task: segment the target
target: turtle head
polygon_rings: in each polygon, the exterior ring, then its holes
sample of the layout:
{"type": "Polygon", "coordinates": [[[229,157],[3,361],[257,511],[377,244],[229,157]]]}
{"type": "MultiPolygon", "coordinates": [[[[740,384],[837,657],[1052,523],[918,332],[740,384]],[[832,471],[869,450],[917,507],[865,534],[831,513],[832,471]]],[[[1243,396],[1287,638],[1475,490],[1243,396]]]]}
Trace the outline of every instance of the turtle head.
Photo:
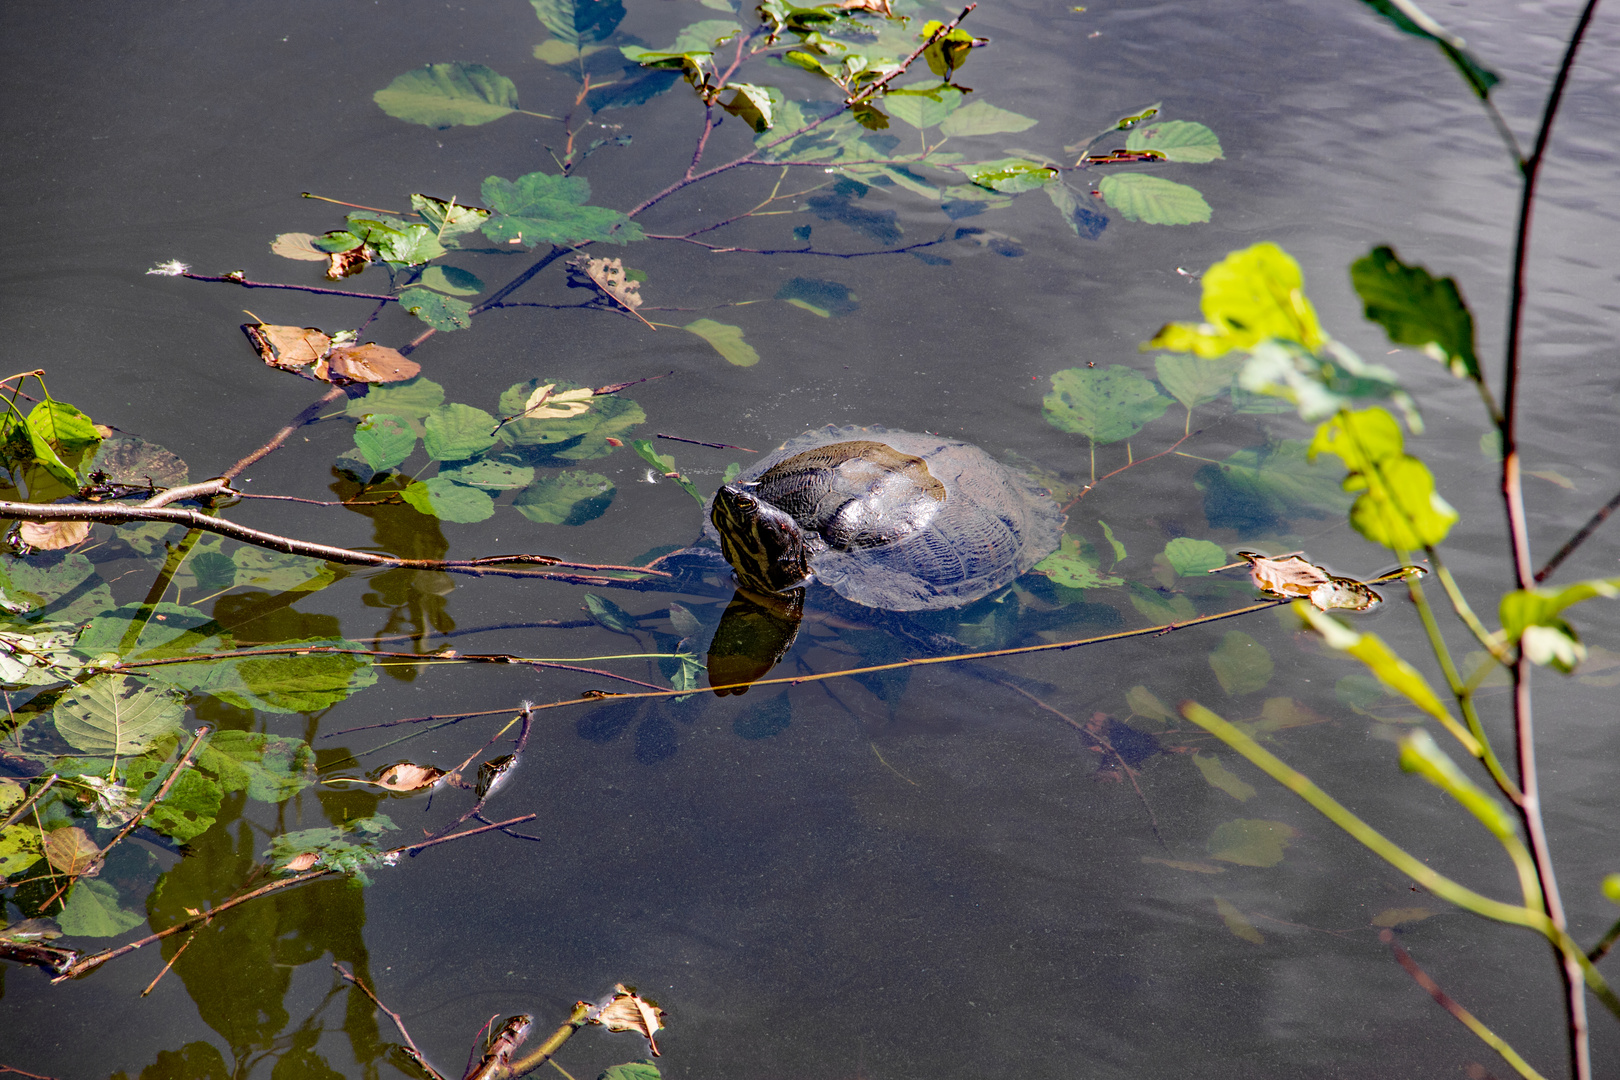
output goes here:
{"type": "Polygon", "coordinates": [[[802,584],[810,576],[809,561],[810,551],[804,531],[791,515],[761,498],[754,483],[724,485],[716,494],[711,513],[711,519],[719,535],[723,552],[743,587],[756,592],[769,593],[780,592],[802,584]]]}

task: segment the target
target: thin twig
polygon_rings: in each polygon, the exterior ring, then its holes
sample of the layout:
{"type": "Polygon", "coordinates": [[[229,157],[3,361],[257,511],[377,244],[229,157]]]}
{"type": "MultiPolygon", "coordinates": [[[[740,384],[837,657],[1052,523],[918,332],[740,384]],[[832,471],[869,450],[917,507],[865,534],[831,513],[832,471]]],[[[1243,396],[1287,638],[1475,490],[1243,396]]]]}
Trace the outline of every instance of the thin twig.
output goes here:
{"type": "Polygon", "coordinates": [[[223,473],[220,479],[227,483],[237,477],[247,468],[276,450],[298,429],[316,419],[326,405],[347,397],[345,389],[334,385],[328,392],[309,406],[278,432],[264,445],[238,461],[223,473]]]}
{"type": "Polygon", "coordinates": [[[169,971],[189,946],[196,938],[196,929],[191,933],[164,965],[160,971],[141,992],[140,997],[147,997],[169,971]]]}
{"type": "Polygon", "coordinates": [[[383,302],[397,302],[398,298],[390,295],[374,294],[303,285],[251,281],[238,274],[230,274],[213,276],[196,274],[188,271],[175,275],[189,279],[206,282],[228,283],[251,289],[257,288],[285,290],[372,300],[383,302]]]}
{"type": "Polygon", "coordinates": [[[30,795],[21,803],[12,812],[0,825],[0,829],[8,827],[21,817],[41,797],[58,781],[58,774],[52,773],[46,777],[41,787],[30,795]]]}
{"type": "Polygon", "coordinates": [[[1534,576],[1535,583],[1539,585],[1555,572],[1567,557],[1571,554],[1595,532],[1620,505],[1620,491],[1600,508],[1576,534],[1560,548],[1534,576]]]}
{"type": "Polygon", "coordinates": [[[425,1056],[418,1048],[404,1024],[400,1014],[388,1008],[372,990],[356,975],[344,968],[342,964],[335,961],[331,965],[342,978],[359,988],[364,995],[373,1002],[378,1009],[390,1017],[405,1042],[404,1050],[414,1063],[425,1070],[435,1080],[446,1080],[443,1076],[429,1064],[425,1056]]]}
{"type": "Polygon", "coordinates": [[[655,438],[718,449],[734,450],[746,453],[759,453],[757,451],[734,445],[708,442],[660,433],[656,433],[655,438]]]}

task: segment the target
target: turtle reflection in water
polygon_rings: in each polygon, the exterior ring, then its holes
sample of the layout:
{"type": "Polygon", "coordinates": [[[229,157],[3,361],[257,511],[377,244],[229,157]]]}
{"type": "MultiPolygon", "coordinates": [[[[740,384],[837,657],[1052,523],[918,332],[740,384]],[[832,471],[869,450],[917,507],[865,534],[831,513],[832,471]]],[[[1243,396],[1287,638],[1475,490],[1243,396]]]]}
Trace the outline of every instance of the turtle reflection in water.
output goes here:
{"type": "Polygon", "coordinates": [[[805,584],[814,579],[856,605],[891,611],[920,611],[962,607],[1006,585],[1058,547],[1065,519],[1048,492],[1026,475],[1001,464],[973,445],[939,436],[865,427],[826,427],[796,436],[737,476],[711,501],[709,537],[718,541],[741,586],[709,648],[710,684],[747,683],[769,670],[791,646],[801,614],[805,584]]]}

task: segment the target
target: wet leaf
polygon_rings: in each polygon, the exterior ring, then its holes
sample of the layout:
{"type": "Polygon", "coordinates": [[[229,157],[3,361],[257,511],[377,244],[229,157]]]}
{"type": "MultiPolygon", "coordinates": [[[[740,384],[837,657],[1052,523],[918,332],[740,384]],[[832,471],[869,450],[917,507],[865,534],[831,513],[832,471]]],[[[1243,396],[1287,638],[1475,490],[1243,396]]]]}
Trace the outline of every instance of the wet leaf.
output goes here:
{"type": "MultiPolygon", "coordinates": [[[[151,808],[142,819],[142,824],[181,843],[186,843],[207,831],[214,823],[219,815],[223,792],[219,782],[193,768],[180,773],[162,800],[151,808]]],[[[152,798],[174,770],[174,762],[144,755],[119,762],[119,774],[136,795],[137,801],[142,805],[152,798]]]]}
{"type": "MultiPolygon", "coordinates": [[[[567,264],[570,269],[584,276],[604,294],[632,311],[641,306],[644,301],[639,292],[640,281],[627,277],[621,258],[592,258],[581,254],[567,264]]],[[[524,415],[534,415],[527,408],[524,415]]]]}
{"type": "MultiPolygon", "coordinates": [[[[582,387],[558,391],[554,382],[536,387],[524,400],[522,408],[512,419],[560,420],[585,414],[590,410],[594,392],[589,388],[582,387]]],[[[641,301],[637,297],[637,306],[641,301]]]]}
{"type": "Polygon", "coordinates": [[[313,852],[306,852],[290,858],[280,869],[287,872],[300,873],[312,868],[319,862],[320,856],[313,852]]]}
{"type": "Polygon", "coordinates": [[[253,343],[266,365],[299,372],[324,357],[331,346],[332,338],[316,328],[257,324],[243,324],[242,329],[253,343]]]}
{"type": "Polygon", "coordinates": [[[1240,356],[1206,358],[1191,354],[1165,354],[1156,358],[1155,367],[1159,382],[1170,395],[1189,410],[1215,400],[1230,389],[1234,378],[1243,367],[1244,361],[1240,356]]]}
{"type": "MultiPolygon", "coordinates": [[[[400,293],[399,300],[400,307],[436,330],[447,332],[471,327],[472,305],[451,296],[446,296],[426,288],[412,288],[400,293]]],[[[416,365],[412,364],[413,372],[399,378],[408,378],[420,372],[416,365]]],[[[393,381],[389,380],[363,380],[368,381],[393,381]]]]}
{"type": "Polygon", "coordinates": [[[1103,178],[1097,185],[1104,201],[1128,220],[1161,225],[1177,225],[1208,222],[1211,216],[1211,208],[1197,189],[1155,176],[1139,173],[1115,173],[1103,178]]]}
{"type": "Polygon", "coordinates": [[[884,97],[884,106],[892,116],[918,129],[926,129],[940,124],[959,108],[963,99],[962,93],[957,89],[933,81],[923,84],[914,84],[889,91],[884,97]]]}
{"type": "Polygon", "coordinates": [[[1223,638],[1220,646],[1209,654],[1208,661],[1223,689],[1230,695],[1240,695],[1260,690],[1268,684],[1274,672],[1274,665],[1268,650],[1250,635],[1240,631],[1229,631],[1223,638]]]}
{"type": "Polygon", "coordinates": [[[415,792],[435,786],[444,775],[443,770],[434,767],[422,766],[406,761],[402,761],[384,767],[372,774],[371,783],[389,790],[399,792],[415,792]]]}
{"type": "Polygon", "coordinates": [[[424,423],[425,430],[424,445],[429,457],[436,461],[462,461],[480,454],[495,443],[496,437],[492,434],[498,422],[488,412],[466,405],[453,403],[438,407],[426,415],[424,423]]]}
{"type": "Polygon", "coordinates": [[[1135,128],[1127,136],[1126,149],[1133,151],[1153,150],[1163,153],[1169,161],[1188,163],[1205,163],[1223,158],[1221,146],[1214,132],[1203,124],[1185,121],[1169,121],[1135,128]]]}
{"type": "Polygon", "coordinates": [[[1163,553],[1165,559],[1179,576],[1200,576],[1215,568],[1223,566],[1229,561],[1224,548],[1212,542],[1185,537],[1180,537],[1168,542],[1163,553]]]}
{"type": "Polygon", "coordinates": [[[459,484],[448,478],[435,476],[427,481],[414,481],[400,494],[406,503],[424,514],[455,523],[474,523],[488,519],[494,514],[494,502],[488,494],[477,488],[459,484]]]}
{"type": "Polygon", "coordinates": [[[1472,316],[1453,278],[1434,279],[1423,267],[1405,265],[1391,247],[1379,246],[1351,265],[1351,281],[1364,304],[1364,316],[1384,326],[1392,343],[1416,345],[1448,367],[1453,375],[1480,381],[1481,374],[1475,348],[1475,333],[1472,316]]]}
{"type": "Polygon", "coordinates": [[[1373,917],[1370,925],[1388,928],[1421,921],[1441,913],[1426,907],[1410,907],[1408,908],[1390,908],[1382,911],[1373,917]]]}
{"type": "Polygon", "coordinates": [[[184,707],[180,696],[172,691],[155,688],[126,675],[98,675],[72,690],[58,701],[52,713],[57,732],[75,749],[88,753],[121,756],[137,754],[159,738],[179,730],[184,707]]]}
{"type": "MultiPolygon", "coordinates": [[[[378,674],[368,658],[348,654],[310,654],[252,658],[235,661],[227,671],[234,669],[236,679],[215,684],[200,682],[197,688],[238,706],[280,713],[304,713],[318,711],[346,698],[351,693],[375,683],[378,674]]],[[[355,643],[328,639],[308,642],[284,641],[280,644],[327,644],[358,648],[355,643]]]]}
{"type": "Polygon", "coordinates": [[[1294,342],[1315,351],[1328,340],[1304,291],[1302,273],[1297,262],[1274,243],[1263,242],[1232,253],[1209,268],[1202,277],[1204,324],[1170,323],[1160,330],[1147,346],[1178,352],[1192,352],[1204,358],[1218,357],[1234,349],[1246,349],[1272,338],[1294,342]]]}
{"type": "MultiPolygon", "coordinates": [[[[940,133],[949,137],[960,137],[1021,132],[1036,125],[1036,119],[996,107],[981,99],[951,111],[940,123],[940,133]]],[[[893,99],[885,98],[885,106],[893,110],[893,99]]]]}
{"type": "Polygon", "coordinates": [[[1176,714],[1155,695],[1143,685],[1136,685],[1127,692],[1126,699],[1128,707],[1133,714],[1168,723],[1176,719],[1176,714]]]}
{"type": "Polygon", "coordinates": [[[1249,919],[1237,908],[1222,897],[1217,896],[1214,898],[1217,911],[1228,929],[1234,936],[1254,944],[1264,944],[1265,939],[1249,919]]]}
{"type": "Polygon", "coordinates": [[[118,894],[114,887],[102,881],[80,880],[68,894],[64,908],[56,917],[64,934],[75,937],[115,937],[144,922],[144,917],[120,906],[118,894]]]}
{"type": "Polygon", "coordinates": [[[1258,867],[1271,867],[1283,861],[1286,847],[1298,836],[1297,830],[1287,824],[1275,821],[1252,819],[1236,819],[1217,826],[1206,845],[1206,849],[1214,859],[1239,865],[1258,867]]]}
{"type": "MultiPolygon", "coordinates": [[[[988,162],[957,166],[975,185],[1004,194],[1017,194],[1042,187],[1058,177],[1058,170],[1046,164],[1017,158],[1006,158],[988,162]]],[[[958,112],[966,112],[974,106],[968,106],[958,112]]]]}
{"type": "Polygon", "coordinates": [[[373,343],[357,346],[338,346],[331,349],[327,356],[330,379],[334,384],[363,383],[371,384],[401,382],[414,378],[420,374],[420,366],[393,349],[373,343]]]}
{"type": "Polygon", "coordinates": [[[385,413],[365,413],[354,431],[354,444],[375,472],[386,471],[404,462],[415,449],[417,437],[403,418],[385,413]]]}
{"type": "Polygon", "coordinates": [[[421,285],[440,292],[458,296],[476,295],[482,292],[485,286],[482,280],[470,272],[449,266],[431,266],[424,271],[420,280],[421,285]]]}
{"type": "Polygon", "coordinates": [[[1167,624],[1194,618],[1197,612],[1191,600],[1184,595],[1161,592],[1138,582],[1128,582],[1129,597],[1133,607],[1154,625],[1167,624]]]}
{"type": "Polygon", "coordinates": [[[686,325],[684,329],[702,338],[731,364],[741,367],[749,367],[757,364],[760,358],[756,350],[744,340],[742,329],[737,326],[720,323],[711,319],[705,318],[686,325]]]}
{"type": "Polygon", "coordinates": [[[592,619],[603,628],[615,633],[630,633],[637,628],[636,618],[608,599],[596,594],[586,593],[582,596],[586,603],[586,609],[592,619]]]}
{"type": "Polygon", "coordinates": [[[441,467],[439,475],[459,483],[491,491],[518,490],[532,483],[535,472],[534,468],[496,460],[482,459],[464,465],[441,467]]]}
{"type": "Polygon", "coordinates": [[[535,417],[512,420],[500,428],[500,439],[522,452],[539,452],[548,457],[574,462],[607,456],[613,450],[607,439],[625,436],[631,428],[647,420],[644,411],[634,402],[612,395],[593,396],[590,389],[550,377],[530,380],[511,387],[500,396],[499,409],[505,416],[521,416],[528,408],[540,408],[535,417]]]}
{"type": "MultiPolygon", "coordinates": [[[[12,779],[0,777],[0,815],[4,815],[14,806],[21,802],[26,796],[26,789],[23,785],[12,779]]],[[[682,608],[688,618],[691,618],[690,612],[682,608]]],[[[693,622],[694,630],[696,625],[694,617],[693,622]]],[[[673,617],[674,606],[671,608],[673,617]]]]}
{"type": "Polygon", "coordinates": [[[107,473],[113,482],[140,485],[150,484],[159,487],[181,486],[187,482],[188,470],[184,461],[167,449],[135,436],[115,436],[104,439],[86,468],[86,472],[99,471],[107,473]]]}
{"type": "Polygon", "coordinates": [[[664,1011],[653,1002],[638,996],[633,988],[618,984],[612,997],[587,1016],[587,1021],[601,1025],[613,1032],[634,1031],[646,1038],[653,1056],[660,1054],[653,1036],[663,1028],[664,1011]]]}
{"type": "Polygon", "coordinates": [[[1097,443],[1110,443],[1130,438],[1148,422],[1162,415],[1170,403],[1144,375],[1122,365],[1113,365],[1108,368],[1070,368],[1052,375],[1053,390],[1043,400],[1043,412],[1048,422],[1062,430],[1087,436],[1097,443]]]}
{"type": "Polygon", "coordinates": [[[31,867],[43,857],[42,835],[39,829],[30,825],[12,825],[0,830],[0,877],[7,877],[31,867]]]}
{"type": "Polygon", "coordinates": [[[324,262],[328,261],[329,253],[317,248],[314,243],[315,238],[312,234],[299,232],[279,234],[270,245],[272,253],[294,260],[324,262]]]}
{"type": "Polygon", "coordinates": [[[394,385],[370,384],[362,396],[349,399],[346,414],[357,419],[368,414],[387,414],[406,418],[423,419],[443,404],[445,395],[443,387],[430,379],[420,376],[394,385]]]}
{"type": "Polygon", "coordinates": [[[52,830],[43,836],[42,848],[44,856],[54,870],[66,875],[76,876],[89,874],[100,859],[100,849],[81,827],[65,827],[52,830]]]}
{"type": "Polygon", "coordinates": [[[447,201],[420,194],[412,194],[411,199],[412,208],[429,225],[440,244],[450,247],[458,246],[459,238],[479,232],[483,223],[489,216],[489,210],[459,204],[454,199],[447,201]]]}
{"type": "MultiPolygon", "coordinates": [[[[197,758],[197,768],[216,777],[223,792],[245,791],[250,799],[274,804],[281,803],[315,782],[315,755],[308,743],[301,739],[239,730],[223,730],[210,736],[197,758]]],[[[304,693],[314,697],[325,696],[310,693],[311,688],[306,681],[304,693]]],[[[291,688],[283,683],[276,692],[284,694],[291,688]]],[[[307,704],[285,698],[291,704],[307,704]]]]}
{"type": "Polygon", "coordinates": [[[1194,754],[1194,761],[1205,781],[1243,803],[1256,795],[1256,789],[1227,768],[1219,758],[1201,754],[1194,754]]]}
{"type": "Polygon", "coordinates": [[[1404,440],[1398,423],[1387,410],[1375,407],[1350,413],[1341,413],[1319,425],[1307,454],[1312,457],[1325,452],[1339,457],[1350,471],[1343,483],[1345,491],[1361,491],[1350,511],[1351,524],[1367,539],[1401,552],[1440,544],[1458,518],[1457,512],[1436,492],[1433,475],[1421,461],[1403,453],[1404,440]]]}
{"type": "Polygon", "coordinates": [[[730,101],[721,103],[722,108],[749,124],[757,134],[765,132],[773,128],[775,109],[769,88],[747,83],[728,83],[727,87],[735,91],[730,101]]]}
{"type": "Polygon", "coordinates": [[[1125,583],[1121,577],[1100,573],[1098,557],[1090,544],[1066,533],[1062,536],[1058,550],[1037,563],[1031,570],[1049,577],[1057,584],[1067,588],[1085,589],[1115,586],[1125,583]]]}
{"type": "Polygon", "coordinates": [[[442,129],[458,125],[481,125],[511,114],[519,108],[516,88],[510,80],[482,64],[470,63],[439,63],[428,65],[397,77],[388,86],[374,94],[374,101],[389,115],[407,122],[442,129]]]}
{"type": "Polygon", "coordinates": [[[616,487],[603,475],[577,470],[568,470],[532,484],[520,491],[513,501],[513,507],[530,520],[541,524],[580,525],[600,517],[616,496],[616,487]]]}
{"type": "Polygon", "coordinates": [[[43,522],[21,521],[18,527],[18,535],[22,543],[36,550],[59,550],[75,546],[85,541],[89,535],[91,522],[53,521],[43,522]]]}
{"type": "Polygon", "coordinates": [[[576,47],[584,43],[601,41],[611,36],[624,17],[626,12],[621,0],[530,0],[537,17],[557,41],[576,47]]]}
{"type": "Polygon", "coordinates": [[[586,205],[591,188],[584,178],[556,176],[536,171],[511,181],[495,176],[487,177],[482,186],[483,201],[494,211],[482,230],[495,243],[515,243],[531,248],[541,243],[564,245],[587,240],[620,244],[642,239],[641,227],[616,210],[586,205]]]}

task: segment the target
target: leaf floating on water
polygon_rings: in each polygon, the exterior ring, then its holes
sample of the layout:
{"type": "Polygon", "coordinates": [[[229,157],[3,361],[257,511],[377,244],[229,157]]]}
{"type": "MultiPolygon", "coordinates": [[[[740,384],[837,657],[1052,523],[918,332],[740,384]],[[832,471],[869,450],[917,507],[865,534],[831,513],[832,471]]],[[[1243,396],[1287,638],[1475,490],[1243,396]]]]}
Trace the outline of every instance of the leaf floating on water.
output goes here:
{"type": "MultiPolygon", "coordinates": [[[[956,137],[1021,132],[1035,126],[1038,121],[1033,118],[996,107],[983,100],[978,100],[953,111],[940,124],[941,135],[956,137]]],[[[885,105],[893,105],[886,98],[885,105]]]]}
{"type": "Polygon", "coordinates": [[[632,314],[643,304],[639,291],[641,281],[628,276],[620,258],[592,258],[582,255],[569,261],[567,265],[570,270],[584,277],[604,295],[619,303],[632,314]]]}
{"type": "Polygon", "coordinates": [[[1283,822],[1255,819],[1236,819],[1217,826],[1206,846],[1211,856],[1218,860],[1251,867],[1271,867],[1283,861],[1286,847],[1298,836],[1297,830],[1283,822]]]}
{"type": "Polygon", "coordinates": [[[702,338],[731,364],[741,367],[749,367],[758,363],[760,358],[758,352],[744,340],[742,327],[721,323],[705,317],[683,327],[687,331],[702,338]]]}
{"type": "Polygon", "coordinates": [[[456,246],[455,242],[459,237],[478,232],[491,213],[487,210],[458,204],[454,199],[447,201],[420,194],[411,194],[412,209],[432,227],[439,242],[447,246],[456,246]]]}
{"type": "Polygon", "coordinates": [[[1053,390],[1043,399],[1043,411],[1047,421],[1062,430],[1087,436],[1099,444],[1117,442],[1131,437],[1150,421],[1162,415],[1169,405],[1169,400],[1159,393],[1151,381],[1133,369],[1122,365],[1112,365],[1107,369],[1078,367],[1057,372],[1052,377],[1053,390]]]}
{"type": "Polygon", "coordinates": [[[1178,576],[1192,576],[1204,574],[1227,563],[1226,550],[1210,541],[1184,537],[1179,537],[1166,544],[1163,554],[1166,561],[1178,576]]]}
{"type": "Polygon", "coordinates": [[[0,830],[0,877],[6,877],[24,870],[38,862],[43,857],[42,835],[36,827],[21,825],[12,825],[0,830]]]}
{"type": "Polygon", "coordinates": [[[661,1073],[650,1059],[641,1061],[625,1063],[608,1068],[599,1076],[597,1080],[661,1080],[661,1073]]]}
{"type": "Polygon", "coordinates": [[[1255,788],[1232,772],[1217,757],[1200,754],[1194,754],[1194,762],[1207,782],[1241,802],[1245,802],[1256,795],[1255,788]]]}
{"type": "Polygon", "coordinates": [[[72,547],[88,539],[90,522],[56,521],[39,522],[33,521],[22,521],[18,527],[18,535],[23,544],[37,550],[57,550],[72,547]]]}
{"type": "Polygon", "coordinates": [[[1280,598],[1306,598],[1320,611],[1340,609],[1359,611],[1367,610],[1382,602],[1381,596],[1365,584],[1350,578],[1336,576],[1296,555],[1281,559],[1272,559],[1254,552],[1237,552],[1238,556],[1249,563],[1251,581],[1263,594],[1280,598]]]}
{"type": "Polygon", "coordinates": [[[297,371],[323,358],[332,346],[332,338],[316,328],[261,324],[243,324],[242,329],[253,343],[265,364],[287,370],[297,371]]]}
{"type": "Polygon", "coordinates": [[[442,129],[458,125],[481,125],[518,111],[518,95],[512,81],[484,65],[473,63],[436,63],[399,75],[386,87],[373,95],[374,102],[389,115],[407,122],[442,129]]]}
{"type": "Polygon", "coordinates": [[[125,675],[98,675],[60,698],[53,711],[54,724],[59,734],[75,749],[88,753],[122,757],[139,753],[161,737],[178,731],[184,708],[180,695],[172,691],[156,688],[125,675]]]}
{"type": "Polygon", "coordinates": [[[1071,589],[1092,589],[1119,585],[1125,583],[1121,577],[1101,573],[1099,559],[1092,544],[1065,533],[1061,538],[1059,549],[1032,567],[1033,572],[1044,574],[1057,584],[1071,589]]]}
{"type": "Polygon", "coordinates": [[[144,917],[120,906],[117,890],[106,882],[81,880],[73,887],[61,912],[57,917],[64,934],[77,937],[115,937],[145,921],[144,917]]]}
{"type": "Polygon", "coordinates": [[[405,381],[420,374],[420,366],[393,349],[373,343],[357,346],[340,346],[332,348],[327,355],[329,381],[337,385],[352,383],[384,383],[405,381]]]}
{"type": "Polygon", "coordinates": [[[1194,188],[1155,176],[1139,173],[1116,173],[1102,179],[1097,188],[1106,202],[1128,220],[1161,225],[1175,225],[1209,222],[1212,210],[1201,194],[1194,188]]]}
{"type": "Polygon", "coordinates": [[[309,869],[316,865],[319,861],[320,856],[313,852],[305,852],[292,858],[279,869],[296,873],[300,873],[309,869]]]}
{"type": "Polygon", "coordinates": [[[1379,927],[1388,928],[1424,920],[1441,913],[1428,907],[1387,908],[1373,917],[1371,925],[1379,927]]]}
{"type": "Polygon", "coordinates": [[[616,488],[608,478],[599,474],[577,470],[567,470],[529,485],[514,498],[513,507],[530,520],[540,524],[580,525],[600,517],[611,504],[616,494],[616,488]]]}
{"type": "Polygon", "coordinates": [[[611,997],[596,1004],[586,1018],[587,1022],[602,1025],[610,1031],[635,1031],[647,1038],[652,1055],[660,1055],[654,1037],[656,1032],[663,1028],[665,1013],[655,1002],[638,996],[634,988],[618,983],[611,997]]]}
{"type": "Polygon", "coordinates": [[[1265,939],[1246,916],[1237,908],[1224,898],[1217,896],[1214,899],[1217,911],[1231,933],[1243,940],[1256,944],[1264,944],[1265,939]]]}
{"type": "Polygon", "coordinates": [[[52,830],[44,835],[42,847],[44,855],[52,867],[59,872],[71,876],[93,876],[100,854],[100,849],[81,827],[65,827],[52,830]]]}
{"type": "Polygon", "coordinates": [[[399,295],[400,306],[436,330],[447,332],[471,327],[472,306],[464,301],[422,287],[408,289],[399,295]]]}
{"type": "Polygon", "coordinates": [[[1224,157],[1218,138],[1212,130],[1200,123],[1185,121],[1168,121],[1133,129],[1126,140],[1126,149],[1134,151],[1149,150],[1159,151],[1170,161],[1188,163],[1206,163],[1224,157]]]}
{"type": "Polygon", "coordinates": [[[590,186],[584,178],[559,176],[536,172],[511,181],[495,176],[484,179],[481,196],[494,212],[482,227],[485,235],[498,244],[515,244],[530,248],[540,243],[561,244],[590,241],[624,244],[644,238],[640,226],[617,210],[585,205],[590,196],[590,186]]]}
{"type": "Polygon", "coordinates": [[[275,254],[292,260],[326,262],[329,258],[329,253],[317,248],[314,243],[315,237],[310,233],[295,232],[278,235],[270,245],[271,251],[275,254]]]}
{"type": "Polygon", "coordinates": [[[626,10],[621,0],[530,0],[538,18],[557,41],[570,46],[578,47],[591,42],[601,41],[611,36],[625,16],[626,10]]]}
{"type": "Polygon", "coordinates": [[[444,775],[443,769],[417,765],[408,761],[401,761],[385,767],[374,774],[371,781],[377,786],[396,792],[414,792],[435,786],[444,775]]]}

